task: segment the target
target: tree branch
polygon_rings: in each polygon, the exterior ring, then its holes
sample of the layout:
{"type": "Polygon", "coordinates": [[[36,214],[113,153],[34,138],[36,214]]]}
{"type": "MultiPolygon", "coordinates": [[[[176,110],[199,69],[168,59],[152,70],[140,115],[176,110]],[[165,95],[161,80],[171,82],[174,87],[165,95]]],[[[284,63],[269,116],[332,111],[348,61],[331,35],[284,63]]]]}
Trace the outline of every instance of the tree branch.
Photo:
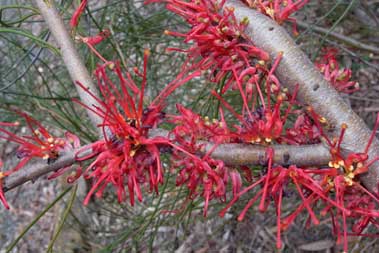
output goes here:
{"type": "MultiPolygon", "coordinates": [[[[345,150],[356,152],[363,152],[371,134],[371,130],[367,127],[361,118],[356,114],[352,110],[343,100],[338,93],[323,77],[306,55],[299,48],[284,28],[280,26],[274,21],[258,12],[249,8],[239,1],[233,0],[227,0],[226,8],[234,8],[236,17],[239,21],[247,17],[249,21],[249,25],[245,32],[254,42],[256,46],[265,50],[274,58],[281,52],[283,52],[283,57],[275,73],[283,85],[287,86],[289,90],[294,90],[299,83],[299,89],[297,97],[304,105],[311,105],[316,112],[326,118],[336,129],[328,133],[331,137],[339,135],[342,123],[346,123],[348,126],[342,145],[345,150]]],[[[367,188],[371,191],[377,192],[377,187],[379,180],[379,162],[375,162],[370,168],[369,172],[361,177],[362,181],[367,188]]],[[[379,155],[379,142],[375,137],[368,153],[369,157],[373,158],[379,155]]]]}
{"type": "MultiPolygon", "coordinates": [[[[330,154],[328,149],[322,144],[317,144],[313,145],[292,146],[288,145],[275,145],[269,146],[274,149],[274,160],[276,164],[280,164],[285,166],[291,164],[295,164],[299,166],[326,166],[330,160],[330,154]]],[[[32,181],[51,172],[75,164],[75,155],[79,149],[75,149],[62,155],[52,164],[47,164],[45,160],[39,160],[32,163],[28,164],[20,170],[3,179],[3,188],[4,192],[8,191],[29,181],[32,181]]],[[[261,165],[266,163],[266,147],[258,145],[246,144],[221,144],[212,152],[211,157],[215,159],[220,159],[227,165],[231,166],[248,165],[261,165]]],[[[148,137],[152,138],[160,136],[166,137],[170,134],[167,130],[159,129],[154,129],[148,137]]],[[[202,153],[203,155],[213,148],[214,144],[212,143],[201,142],[204,146],[202,153]]],[[[80,155],[83,157],[92,153],[91,149],[84,149],[87,150],[80,155]]]]}
{"type": "MultiPolygon", "coordinates": [[[[60,16],[54,6],[54,1],[38,0],[34,0],[34,1],[50,30],[59,48],[65,65],[74,84],[78,81],[90,90],[93,94],[97,94],[97,90],[93,84],[92,80],[88,71],[81,59],[69,34],[66,29],[61,17],[60,16]]],[[[80,98],[83,103],[90,107],[99,103],[85,91],[77,85],[75,85],[80,98]]],[[[88,109],[87,112],[92,123],[95,127],[102,122],[100,117],[88,109]]]]}

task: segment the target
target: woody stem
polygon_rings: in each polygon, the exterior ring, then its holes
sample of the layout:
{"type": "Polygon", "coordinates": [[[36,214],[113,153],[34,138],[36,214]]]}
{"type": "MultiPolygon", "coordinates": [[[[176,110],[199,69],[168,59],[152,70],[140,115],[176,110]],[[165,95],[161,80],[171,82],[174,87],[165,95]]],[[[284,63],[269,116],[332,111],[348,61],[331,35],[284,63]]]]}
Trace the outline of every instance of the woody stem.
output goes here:
{"type": "MultiPolygon", "coordinates": [[[[80,157],[85,157],[91,154],[92,150],[85,146],[63,154],[52,164],[47,164],[45,160],[40,160],[27,164],[23,169],[16,172],[3,179],[3,188],[4,192],[8,191],[29,181],[32,181],[51,172],[57,171],[59,169],[72,165],[76,162],[75,155],[78,150],[86,150],[80,153],[80,157]]],[[[312,145],[293,146],[289,145],[272,145],[274,152],[274,163],[283,165],[296,164],[299,166],[327,166],[330,159],[330,154],[327,148],[322,144],[316,144],[312,145]]],[[[215,159],[219,159],[229,166],[252,165],[263,165],[267,162],[266,153],[267,148],[259,145],[241,144],[219,144],[216,149],[212,152],[211,157],[215,159]]],[[[168,137],[168,131],[161,129],[154,129],[148,137],[152,138],[160,136],[163,137],[168,137]]],[[[200,142],[205,145],[200,154],[203,155],[213,148],[214,143],[200,142]]]]}

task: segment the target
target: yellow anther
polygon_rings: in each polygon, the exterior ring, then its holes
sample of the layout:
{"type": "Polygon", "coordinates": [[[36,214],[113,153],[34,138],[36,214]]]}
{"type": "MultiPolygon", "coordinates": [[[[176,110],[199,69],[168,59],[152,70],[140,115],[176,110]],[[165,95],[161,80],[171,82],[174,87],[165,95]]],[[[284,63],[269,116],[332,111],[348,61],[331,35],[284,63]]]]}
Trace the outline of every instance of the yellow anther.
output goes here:
{"type": "Polygon", "coordinates": [[[341,161],[338,161],[338,163],[340,166],[344,166],[345,164],[343,160],[339,160],[341,161]]]}
{"type": "Polygon", "coordinates": [[[135,155],[136,151],[136,149],[135,151],[134,149],[130,151],[130,156],[133,157],[135,155]]]}
{"type": "Polygon", "coordinates": [[[347,183],[348,186],[352,186],[353,184],[353,182],[351,178],[345,176],[344,178],[346,183],[347,183]]]}
{"type": "Polygon", "coordinates": [[[333,164],[333,162],[331,161],[329,161],[328,165],[330,168],[334,167],[333,164]]]}
{"type": "MultiPolygon", "coordinates": [[[[273,93],[274,92],[278,91],[278,86],[276,84],[272,84],[270,87],[270,89],[273,93]]],[[[279,94],[278,98],[280,96],[279,94]]]]}
{"type": "Polygon", "coordinates": [[[149,56],[151,53],[149,49],[144,49],[144,55],[145,55],[149,56]]]}
{"type": "Polygon", "coordinates": [[[42,159],[47,160],[49,157],[48,153],[47,155],[46,153],[42,158],[42,159]]]}
{"type": "Polygon", "coordinates": [[[347,127],[348,127],[346,123],[342,123],[341,128],[343,129],[347,129],[347,127]]]}
{"type": "Polygon", "coordinates": [[[360,163],[357,163],[356,167],[358,168],[362,168],[363,167],[363,163],[359,162],[360,163]]]}
{"type": "Polygon", "coordinates": [[[264,60],[260,60],[259,59],[258,64],[263,66],[264,64],[265,66],[265,61],[264,60]]]}
{"type": "Polygon", "coordinates": [[[52,137],[51,137],[47,139],[48,143],[53,143],[54,142],[54,138],[52,137]]]}
{"type": "Polygon", "coordinates": [[[273,140],[270,138],[265,138],[265,140],[268,144],[269,143],[273,140]]]}
{"type": "Polygon", "coordinates": [[[222,32],[226,32],[230,29],[226,26],[225,26],[221,29],[222,32]]]}
{"type": "Polygon", "coordinates": [[[347,174],[347,178],[348,177],[352,179],[355,177],[354,173],[351,172],[347,174]]]}
{"type": "Polygon", "coordinates": [[[244,16],[246,17],[243,17],[242,21],[241,19],[241,24],[244,25],[248,25],[249,24],[249,20],[248,17],[244,16]]]}
{"type": "Polygon", "coordinates": [[[290,177],[296,177],[297,175],[296,171],[290,171],[289,174],[290,177]]]}
{"type": "Polygon", "coordinates": [[[326,123],[327,121],[325,117],[320,117],[319,120],[320,123],[326,123]]]}
{"type": "Polygon", "coordinates": [[[306,111],[311,112],[313,111],[313,108],[311,106],[307,106],[306,109],[306,111]]]}
{"type": "Polygon", "coordinates": [[[115,66],[116,65],[112,62],[108,63],[107,67],[111,70],[113,70],[115,66]]]}
{"type": "Polygon", "coordinates": [[[2,172],[0,172],[0,180],[5,177],[5,174],[2,172]]]}
{"type": "Polygon", "coordinates": [[[270,8],[266,8],[266,13],[271,17],[273,18],[271,19],[275,19],[275,15],[274,17],[275,12],[274,9],[270,8]]]}

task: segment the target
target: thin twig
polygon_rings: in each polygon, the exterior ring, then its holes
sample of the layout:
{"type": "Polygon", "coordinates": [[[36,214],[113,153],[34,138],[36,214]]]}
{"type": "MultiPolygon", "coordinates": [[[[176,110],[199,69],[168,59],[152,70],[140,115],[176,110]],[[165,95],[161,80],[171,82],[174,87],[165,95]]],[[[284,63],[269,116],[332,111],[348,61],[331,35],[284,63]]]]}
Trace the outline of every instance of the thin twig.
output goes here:
{"type": "Polygon", "coordinates": [[[377,54],[379,54],[379,48],[371,45],[368,45],[362,42],[356,40],[352,38],[329,30],[325,28],[314,25],[308,24],[306,22],[300,21],[296,21],[297,25],[300,27],[304,28],[309,29],[318,33],[325,34],[346,44],[354,47],[360,49],[371,52],[377,54]]]}

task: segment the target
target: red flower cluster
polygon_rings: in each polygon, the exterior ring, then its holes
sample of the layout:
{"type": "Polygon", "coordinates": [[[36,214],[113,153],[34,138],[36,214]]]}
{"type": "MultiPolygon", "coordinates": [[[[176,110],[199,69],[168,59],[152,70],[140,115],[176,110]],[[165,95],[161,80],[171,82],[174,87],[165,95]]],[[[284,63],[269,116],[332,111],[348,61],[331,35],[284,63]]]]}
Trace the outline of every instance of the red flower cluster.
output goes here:
{"type": "Polygon", "coordinates": [[[206,216],[209,202],[214,198],[218,198],[225,202],[227,185],[230,179],[232,184],[233,193],[239,192],[242,183],[239,172],[226,167],[222,161],[213,159],[209,156],[217,146],[224,142],[229,141],[230,137],[229,131],[222,115],[221,121],[215,119],[210,121],[208,117],[204,118],[187,109],[180,105],[176,105],[180,115],[172,116],[172,121],[176,126],[170,133],[173,142],[177,143],[174,147],[172,158],[172,167],[178,174],[176,182],[177,186],[182,185],[186,185],[189,190],[189,198],[193,199],[199,195],[203,196],[205,200],[204,209],[204,216],[206,216]],[[204,153],[205,144],[200,141],[210,141],[215,144],[206,154],[200,157],[201,153],[204,153]]]}
{"type": "Polygon", "coordinates": [[[280,61],[282,56],[280,53],[269,71],[261,69],[263,74],[265,71],[266,78],[259,80],[261,84],[259,84],[257,79],[254,82],[254,90],[251,83],[249,83],[242,73],[242,78],[238,78],[237,82],[243,102],[242,114],[237,113],[230,104],[229,104],[218,94],[212,90],[212,94],[217,97],[224,107],[226,107],[236,118],[240,124],[233,127],[237,130],[231,134],[237,142],[259,144],[269,144],[274,140],[279,142],[283,142],[283,130],[288,116],[295,101],[297,91],[292,95],[281,91],[279,81],[272,75],[280,61]],[[243,90],[241,84],[244,81],[248,83],[243,90]],[[264,91],[267,99],[263,98],[264,91]],[[261,103],[257,103],[257,96],[261,103]],[[287,108],[283,108],[285,104],[288,104],[287,108]],[[261,89],[262,83],[265,88],[261,89]]]}
{"type": "Polygon", "coordinates": [[[302,112],[297,116],[296,122],[295,120],[293,127],[289,128],[286,129],[286,133],[281,142],[287,143],[292,145],[301,144],[310,144],[319,143],[321,135],[319,130],[315,124],[314,123],[311,117],[310,117],[306,114],[302,112]]]}
{"type": "Polygon", "coordinates": [[[255,65],[264,65],[269,60],[269,56],[267,52],[254,46],[250,38],[244,35],[244,30],[248,23],[248,19],[238,22],[235,17],[232,9],[223,8],[225,1],[201,1],[193,0],[189,1],[169,0],[151,0],[147,3],[156,2],[167,2],[167,9],[177,14],[182,17],[190,24],[191,28],[187,33],[182,33],[167,31],[164,33],[175,36],[183,37],[185,43],[193,42],[193,45],[187,49],[171,48],[169,50],[184,52],[188,55],[188,59],[183,68],[206,70],[209,72],[209,77],[212,82],[220,83],[223,79],[227,80],[221,93],[223,93],[231,87],[236,88],[236,79],[251,76],[251,82],[259,77],[259,69],[255,65]]]}
{"type": "MultiPolygon", "coordinates": [[[[12,123],[0,122],[0,138],[12,142],[19,144],[19,147],[17,151],[17,156],[21,161],[13,168],[4,172],[0,172],[0,185],[2,179],[25,166],[32,158],[41,158],[45,160],[49,163],[54,162],[59,156],[62,153],[73,148],[72,143],[75,147],[79,146],[79,139],[74,135],[68,132],[65,134],[65,138],[59,138],[55,137],[48,132],[46,128],[42,126],[39,122],[25,113],[16,112],[25,119],[27,125],[31,133],[31,135],[18,136],[2,127],[14,126],[18,126],[19,122],[12,123]]],[[[5,207],[9,208],[8,203],[7,205],[1,186],[0,193],[0,197],[5,207]]]]}
{"type": "Polygon", "coordinates": [[[319,132],[326,140],[329,145],[332,157],[328,168],[301,168],[291,165],[287,168],[280,166],[273,166],[273,150],[267,147],[267,170],[266,174],[253,183],[236,194],[230,203],[221,211],[220,215],[224,216],[228,209],[245,194],[260,186],[260,189],[255,191],[255,195],[251,198],[239,215],[237,220],[242,220],[250,207],[260,199],[259,210],[263,212],[267,209],[269,202],[274,202],[277,212],[277,247],[281,249],[280,233],[291,225],[295,219],[303,210],[307,211],[310,217],[308,224],[309,226],[311,220],[316,226],[319,222],[316,213],[319,201],[324,207],[318,215],[323,216],[330,214],[337,239],[339,243],[343,242],[345,253],[348,248],[347,234],[357,235],[361,235],[362,231],[369,223],[379,227],[379,197],[375,194],[368,192],[360,183],[357,179],[358,176],[366,172],[371,164],[379,160],[379,157],[372,158],[369,162],[367,153],[379,124],[379,113],[378,115],[374,129],[363,153],[351,153],[343,155],[341,149],[341,143],[347,126],[343,124],[340,139],[331,141],[325,136],[321,130],[319,132]],[[298,206],[294,206],[292,212],[285,217],[281,217],[281,204],[285,196],[286,189],[289,189],[291,184],[297,191],[302,201],[298,206]],[[353,224],[350,229],[348,224],[353,224]]]}
{"type": "Polygon", "coordinates": [[[351,81],[352,72],[351,69],[344,68],[340,68],[338,62],[336,58],[338,50],[334,48],[324,48],[322,51],[322,57],[316,61],[315,65],[320,71],[324,76],[325,79],[330,82],[337,91],[345,93],[352,93],[359,90],[359,83],[355,81],[351,81]]]}
{"type": "MultiPolygon", "coordinates": [[[[108,61],[93,47],[109,36],[109,31],[104,31],[93,37],[77,37],[84,43],[105,63],[94,71],[102,98],[98,97],[82,84],[77,84],[97,101],[97,105],[86,105],[76,100],[80,104],[100,117],[102,121],[98,126],[102,130],[103,138],[79,150],[76,154],[77,162],[94,159],[85,170],[84,177],[92,180],[92,186],[83,203],[88,204],[93,194],[100,198],[108,185],[113,185],[117,192],[118,202],[128,199],[133,206],[136,198],[143,201],[143,188],[158,194],[158,188],[165,178],[160,155],[170,149],[172,155],[171,170],[177,175],[176,186],[186,185],[189,190],[189,200],[201,196],[204,200],[203,215],[207,215],[210,200],[217,199],[225,202],[229,196],[227,190],[229,183],[232,189],[232,199],[219,215],[224,216],[231,206],[248,193],[255,192],[238,216],[238,220],[243,220],[248,210],[257,202],[259,211],[265,212],[271,203],[275,205],[277,217],[277,247],[281,249],[281,232],[289,227],[304,209],[309,215],[308,224],[319,224],[319,217],[330,214],[335,232],[339,242],[344,241],[344,250],[347,250],[347,234],[361,235],[364,228],[369,224],[379,227],[379,197],[367,191],[357,180],[379,157],[369,158],[367,153],[379,124],[379,114],[373,132],[363,153],[342,153],[341,145],[347,125],[343,125],[339,138],[331,140],[323,133],[328,126],[326,120],[308,107],[306,111],[294,110],[297,90],[292,94],[283,89],[274,73],[283,56],[281,52],[271,64],[268,54],[255,46],[244,33],[247,23],[247,18],[238,23],[231,9],[224,8],[225,0],[150,0],[146,2],[167,2],[167,9],[183,17],[192,26],[187,33],[166,31],[167,34],[184,38],[184,42],[194,44],[185,50],[174,48],[170,49],[187,53],[188,57],[179,76],[164,89],[148,106],[144,106],[144,95],[147,82],[147,65],[149,50],[144,51],[143,72],[134,67],[135,78],[142,80],[138,86],[130,73],[122,71],[119,63],[108,61]],[[176,89],[191,79],[198,76],[204,70],[208,71],[210,80],[224,85],[220,92],[211,91],[220,102],[220,118],[211,120],[207,117],[202,117],[184,106],[177,105],[179,115],[165,115],[162,110],[165,99],[176,89]],[[326,168],[300,168],[295,165],[281,166],[275,164],[273,143],[284,143],[294,145],[316,143],[324,139],[330,148],[331,160],[326,168]],[[243,143],[249,145],[263,144],[266,148],[266,160],[259,178],[253,183],[250,167],[231,168],[219,160],[213,159],[211,155],[218,146],[225,143],[243,143]],[[282,204],[290,189],[295,189],[302,202],[292,208],[287,216],[282,216],[282,204]],[[225,95],[231,88],[238,90],[242,101],[242,108],[239,113],[226,100],[225,95]],[[174,126],[168,136],[152,137],[151,132],[164,120],[174,126]],[[229,129],[226,122],[223,107],[238,121],[229,129]],[[242,182],[242,171],[249,185],[243,189],[242,182]],[[349,228],[350,218],[354,226],[349,228]]],[[[20,145],[17,155],[22,160],[14,169],[0,173],[0,200],[9,208],[2,190],[2,178],[19,169],[35,156],[51,162],[58,158],[61,152],[79,145],[79,140],[73,135],[68,133],[65,138],[55,138],[38,122],[26,114],[20,113],[25,119],[33,135],[19,137],[3,128],[16,125],[12,123],[0,123],[0,138],[13,141],[20,145]]],[[[356,83],[350,81],[351,70],[340,70],[336,58],[336,50],[328,49],[316,65],[337,90],[348,93],[357,90],[356,83]]],[[[286,20],[295,21],[289,16],[306,4],[308,0],[286,1],[242,0],[280,23],[286,20]]],[[[83,0],[70,22],[72,26],[76,26],[87,2],[83,0]]],[[[59,176],[64,169],[53,174],[59,176]]],[[[80,167],[76,176],[82,175],[80,167]]]]}
{"type": "Polygon", "coordinates": [[[92,187],[84,201],[87,205],[92,195],[96,192],[96,196],[101,197],[104,190],[108,184],[112,184],[117,190],[118,200],[123,202],[126,197],[125,184],[127,184],[131,206],[134,205],[134,195],[142,202],[142,194],[141,185],[147,185],[149,191],[154,191],[158,193],[158,185],[163,182],[163,171],[160,159],[160,147],[168,143],[167,139],[161,137],[149,138],[149,130],[156,127],[164,117],[161,105],[151,105],[144,109],[144,93],[147,81],[147,60],[150,52],[145,49],[143,72],[134,69],[136,75],[142,78],[140,88],[134,82],[130,73],[123,73],[118,63],[98,67],[95,72],[103,99],[98,98],[81,84],[78,84],[90,95],[96,99],[99,105],[90,107],[78,102],[101,117],[103,121],[100,126],[103,131],[104,139],[98,141],[87,147],[92,149],[92,153],[84,157],[80,155],[84,150],[78,151],[77,160],[82,161],[95,157],[94,161],[88,166],[85,172],[85,178],[94,178],[92,187]],[[117,78],[120,85],[120,90],[111,78],[107,73],[107,68],[110,68],[117,78]]]}

